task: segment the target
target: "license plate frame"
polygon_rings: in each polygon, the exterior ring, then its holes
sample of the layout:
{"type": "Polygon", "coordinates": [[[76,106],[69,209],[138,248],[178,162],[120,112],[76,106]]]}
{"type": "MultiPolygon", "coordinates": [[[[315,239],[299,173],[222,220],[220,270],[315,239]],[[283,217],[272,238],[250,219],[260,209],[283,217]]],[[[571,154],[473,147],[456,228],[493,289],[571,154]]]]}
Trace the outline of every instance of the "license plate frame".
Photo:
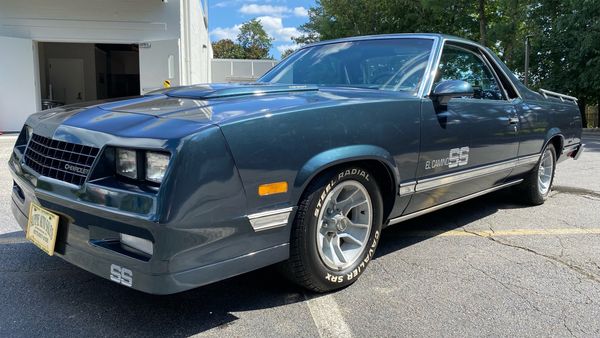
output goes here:
{"type": "Polygon", "coordinates": [[[60,216],[59,216],[32,202],[30,205],[28,222],[27,224],[26,239],[30,241],[50,256],[54,255],[59,222],[60,216]]]}

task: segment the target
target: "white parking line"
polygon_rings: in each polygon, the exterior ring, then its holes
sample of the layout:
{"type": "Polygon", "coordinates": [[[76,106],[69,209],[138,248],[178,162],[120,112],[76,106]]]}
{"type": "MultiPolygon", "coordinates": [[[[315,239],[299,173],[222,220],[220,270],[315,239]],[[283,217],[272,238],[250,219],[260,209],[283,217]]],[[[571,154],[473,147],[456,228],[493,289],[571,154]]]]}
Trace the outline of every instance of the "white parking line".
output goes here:
{"type": "Polygon", "coordinates": [[[5,238],[0,238],[0,245],[15,244],[29,243],[28,242],[25,238],[26,237],[7,237],[5,238]]]}
{"type": "Polygon", "coordinates": [[[320,337],[349,337],[353,336],[351,331],[343,316],[337,303],[333,297],[333,295],[325,295],[314,298],[307,299],[307,303],[310,313],[319,333],[320,337]]]}
{"type": "Polygon", "coordinates": [[[549,229],[522,229],[490,230],[482,230],[480,231],[463,229],[445,230],[428,230],[418,231],[420,230],[402,232],[397,234],[403,237],[446,237],[461,236],[490,237],[519,236],[557,236],[561,235],[565,236],[586,235],[600,235],[600,228],[551,228],[549,229]]]}

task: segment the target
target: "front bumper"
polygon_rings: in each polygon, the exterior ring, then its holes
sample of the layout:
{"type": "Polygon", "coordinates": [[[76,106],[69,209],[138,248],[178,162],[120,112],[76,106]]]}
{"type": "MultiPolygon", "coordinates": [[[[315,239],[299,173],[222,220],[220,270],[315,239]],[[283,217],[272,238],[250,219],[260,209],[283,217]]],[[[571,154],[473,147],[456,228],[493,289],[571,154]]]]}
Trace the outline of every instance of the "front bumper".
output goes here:
{"type": "MultiPolygon", "coordinates": [[[[151,263],[141,261],[96,245],[89,241],[84,240],[86,230],[74,224],[69,224],[67,233],[61,233],[55,254],[66,261],[106,279],[111,280],[111,267],[115,265],[129,269],[132,273],[132,288],[141,291],[152,294],[172,294],[215,282],[226,278],[257,269],[272,263],[286,259],[288,254],[288,243],[278,245],[231,259],[184,271],[172,273],[167,272],[159,273],[154,273],[150,267],[151,263]],[[78,237],[82,240],[71,240],[78,237]]],[[[26,231],[27,217],[24,211],[24,205],[13,193],[12,212],[19,225],[26,231]]],[[[168,269],[168,262],[164,262],[164,267],[155,267],[163,271],[168,269]]],[[[35,200],[43,205],[47,205],[44,201],[36,198],[35,200]]],[[[29,191],[25,196],[34,196],[29,191]]]]}
{"type": "Polygon", "coordinates": [[[50,184],[41,177],[37,177],[36,188],[17,160],[11,160],[9,167],[14,181],[12,197],[12,212],[21,227],[26,230],[29,205],[33,202],[59,215],[60,219],[55,254],[64,260],[99,276],[147,293],[156,294],[172,294],[221,280],[287,259],[289,253],[287,241],[281,241],[282,234],[289,230],[284,227],[275,230],[255,232],[247,218],[231,219],[227,227],[217,225],[207,228],[189,229],[182,229],[172,224],[159,224],[150,217],[125,213],[121,211],[65,197],[58,193],[60,182],[52,182],[54,189],[43,190],[50,184]],[[147,258],[121,249],[117,239],[119,232],[150,238],[154,244],[154,254],[147,258]],[[130,285],[111,278],[115,266],[129,270],[132,279],[130,285]]]}

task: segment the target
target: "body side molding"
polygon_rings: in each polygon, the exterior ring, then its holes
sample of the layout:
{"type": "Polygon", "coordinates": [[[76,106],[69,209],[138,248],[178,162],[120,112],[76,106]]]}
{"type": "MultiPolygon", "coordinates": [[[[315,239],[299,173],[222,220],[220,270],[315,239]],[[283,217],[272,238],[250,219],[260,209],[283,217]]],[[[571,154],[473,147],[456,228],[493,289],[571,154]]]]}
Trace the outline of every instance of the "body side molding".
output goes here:
{"type": "Polygon", "coordinates": [[[400,184],[399,191],[400,195],[404,196],[435,189],[445,185],[453,184],[469,180],[496,173],[516,167],[526,165],[530,165],[536,163],[542,154],[533,154],[514,159],[480,167],[449,174],[445,174],[420,180],[407,182],[400,184]]]}
{"type": "Polygon", "coordinates": [[[524,180],[520,179],[519,180],[513,181],[494,187],[485,190],[450,201],[425,209],[409,214],[394,218],[389,220],[387,225],[397,224],[403,221],[411,219],[440,209],[460,203],[464,201],[484,195],[501,189],[521,183],[524,180]]]}

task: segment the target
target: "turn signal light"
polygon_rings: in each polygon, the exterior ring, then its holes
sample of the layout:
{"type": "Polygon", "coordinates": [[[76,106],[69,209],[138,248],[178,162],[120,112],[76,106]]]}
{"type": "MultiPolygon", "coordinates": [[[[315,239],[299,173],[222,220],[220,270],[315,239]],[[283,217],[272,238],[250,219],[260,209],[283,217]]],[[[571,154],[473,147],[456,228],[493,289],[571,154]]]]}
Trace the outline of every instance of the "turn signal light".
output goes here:
{"type": "Polygon", "coordinates": [[[285,193],[288,191],[288,186],[287,182],[283,181],[285,182],[277,182],[266,184],[259,185],[258,190],[259,197],[260,196],[264,196],[276,194],[285,193]]]}

